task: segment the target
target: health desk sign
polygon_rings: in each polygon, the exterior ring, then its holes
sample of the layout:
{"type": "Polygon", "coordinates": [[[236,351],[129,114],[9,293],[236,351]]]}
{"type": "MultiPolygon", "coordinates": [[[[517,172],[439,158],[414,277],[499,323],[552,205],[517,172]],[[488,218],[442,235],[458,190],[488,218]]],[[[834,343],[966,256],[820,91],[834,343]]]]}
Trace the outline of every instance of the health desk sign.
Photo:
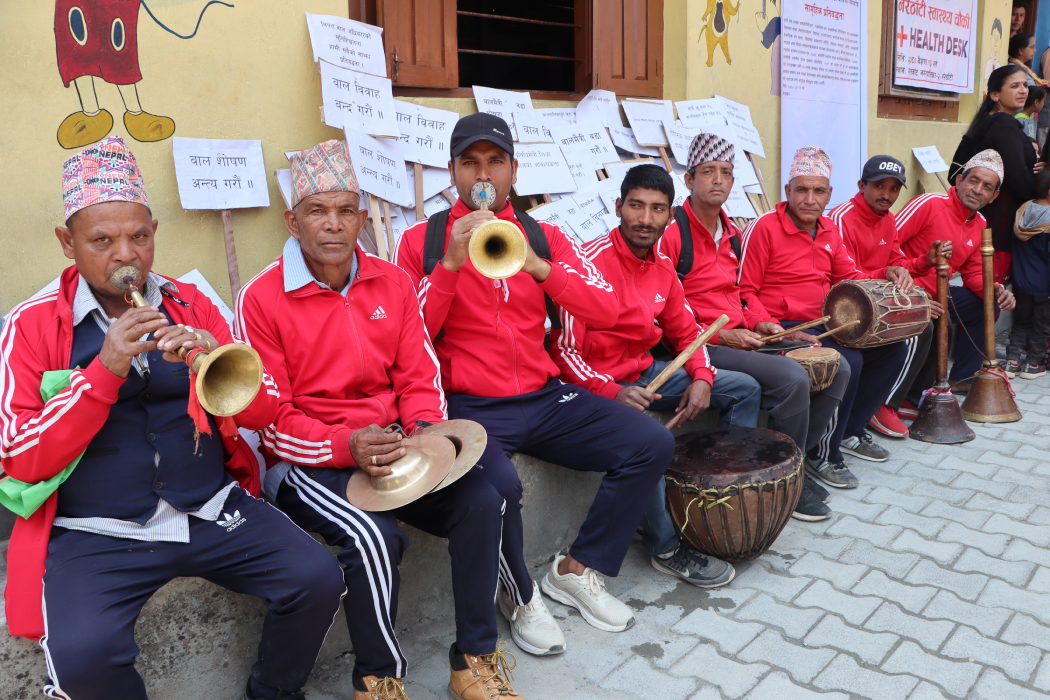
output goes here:
{"type": "Polygon", "coordinates": [[[894,85],[917,87],[959,93],[974,93],[976,38],[976,19],[978,0],[897,0],[896,10],[895,55],[894,85]]]}

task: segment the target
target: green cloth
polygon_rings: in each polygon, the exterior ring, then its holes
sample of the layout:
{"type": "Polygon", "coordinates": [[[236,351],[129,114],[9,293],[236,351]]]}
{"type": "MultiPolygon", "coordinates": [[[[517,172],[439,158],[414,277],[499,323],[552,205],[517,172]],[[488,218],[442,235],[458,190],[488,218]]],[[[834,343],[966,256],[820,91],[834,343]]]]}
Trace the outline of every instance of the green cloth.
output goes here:
{"type": "MultiPolygon", "coordinates": [[[[0,503],[20,517],[28,519],[70,475],[85,453],[81,452],[73,461],[58,474],[42,482],[31,484],[11,478],[0,479],[0,503]]],[[[40,392],[45,403],[69,386],[72,370],[44,371],[41,381],[40,392]]]]}

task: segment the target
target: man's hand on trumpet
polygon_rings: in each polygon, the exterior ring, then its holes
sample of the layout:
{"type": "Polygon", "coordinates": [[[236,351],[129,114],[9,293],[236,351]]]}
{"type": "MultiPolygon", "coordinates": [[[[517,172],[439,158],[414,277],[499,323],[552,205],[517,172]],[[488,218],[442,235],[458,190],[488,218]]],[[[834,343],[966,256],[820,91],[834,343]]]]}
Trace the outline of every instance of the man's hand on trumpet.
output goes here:
{"type": "Polygon", "coordinates": [[[142,353],[154,350],[158,345],[156,340],[140,340],[151,333],[159,332],[168,326],[168,319],[155,307],[130,307],[115,321],[110,325],[98,356],[99,362],[116,376],[124,378],[128,376],[134,357],[142,353]]]}
{"type": "Polygon", "coordinates": [[[179,346],[188,351],[196,347],[209,352],[218,348],[219,344],[212,334],[205,330],[182,325],[162,327],[153,334],[157,342],[156,348],[164,351],[163,359],[169,362],[177,363],[184,362],[177,354],[179,346]]]}
{"type": "Polygon", "coordinates": [[[470,239],[475,230],[484,223],[497,218],[490,210],[476,210],[456,220],[453,224],[449,242],[444,256],[440,264],[447,269],[456,273],[468,260],[468,248],[470,239]]]}

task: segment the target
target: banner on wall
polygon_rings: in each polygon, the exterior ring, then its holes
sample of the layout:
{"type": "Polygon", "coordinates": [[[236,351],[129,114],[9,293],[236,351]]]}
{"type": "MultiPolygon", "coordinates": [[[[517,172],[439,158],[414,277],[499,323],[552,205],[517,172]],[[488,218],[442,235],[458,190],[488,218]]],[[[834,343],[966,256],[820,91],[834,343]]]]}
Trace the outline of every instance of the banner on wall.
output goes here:
{"type": "Polygon", "coordinates": [[[782,182],[786,183],[793,155],[799,147],[820,146],[831,156],[833,162],[832,181],[833,192],[829,207],[833,207],[853,196],[867,150],[866,77],[861,58],[866,52],[866,12],[860,0],[820,0],[816,5],[808,1],[783,3],[781,46],[781,140],[782,182]]]}
{"type": "Polygon", "coordinates": [[[974,89],[975,64],[977,0],[898,0],[895,9],[895,85],[926,88],[961,93],[972,93],[974,89]]]}

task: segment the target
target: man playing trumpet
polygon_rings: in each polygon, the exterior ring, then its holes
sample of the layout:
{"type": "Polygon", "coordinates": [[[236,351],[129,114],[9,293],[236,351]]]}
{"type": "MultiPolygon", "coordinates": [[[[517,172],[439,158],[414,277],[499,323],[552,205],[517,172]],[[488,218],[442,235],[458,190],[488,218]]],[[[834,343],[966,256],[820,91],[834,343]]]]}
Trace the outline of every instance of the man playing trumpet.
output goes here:
{"type": "Polygon", "coordinates": [[[234,342],[219,310],[191,284],[180,283],[152,272],[157,221],[153,221],[135,157],[119,137],[109,137],[65,161],[63,175],[64,225],[55,229],[64,254],[77,263],[63,272],[58,289],[15,307],[0,337],[0,385],[3,470],[18,481],[62,483],[40,508],[17,519],[11,542],[6,597],[10,633],[39,639],[49,667],[45,696],[56,698],[146,700],[146,689],[136,670],[134,628],[140,610],[152,594],[174,578],[196,575],[235,591],[265,598],[269,606],[258,657],[243,697],[249,700],[299,697],[345,589],[339,571],[328,552],[271,506],[254,497],[260,489],[255,453],[237,435],[237,426],[261,430],[276,416],[279,392],[268,373],[251,403],[233,418],[214,418],[200,409],[188,366],[175,354],[180,351],[212,350],[234,342]],[[128,282],[140,288],[147,305],[131,308],[124,297],[128,282]]]}
{"type": "Polygon", "coordinates": [[[507,501],[500,566],[503,589],[499,607],[510,621],[513,639],[522,649],[539,655],[564,652],[565,640],[531,579],[523,557],[522,485],[510,457],[517,451],[576,470],[606,474],[577,538],[566,556],[557,556],[543,580],[543,591],[558,601],[577,608],[590,624],[605,631],[623,631],[635,622],[631,608],[608,593],[601,575],[616,576],[650,495],[668,466],[674,445],[669,431],[654,421],[639,421],[635,410],[559,380],[559,369],[544,349],[547,298],[595,328],[610,327],[616,322],[617,307],[615,291],[570,238],[555,226],[513,211],[508,198],[517,168],[509,127],[501,118],[478,113],[459,120],[451,137],[449,170],[461,198],[447,215],[418,223],[403,234],[395,260],[415,280],[428,332],[435,341],[451,417],[476,420],[488,430],[488,445],[480,461],[482,473],[507,501]],[[466,253],[472,236],[481,224],[499,219],[529,238],[521,271],[502,280],[482,276],[466,253]],[[471,210],[471,190],[478,183],[489,183],[497,192],[490,210],[471,210]],[[541,257],[533,246],[545,248],[541,257]]]}
{"type": "Polygon", "coordinates": [[[363,251],[357,240],[366,217],[360,209],[360,191],[345,142],[329,141],[291,156],[293,208],[284,214],[290,237],[280,258],[243,287],[236,304],[237,335],[260,353],[286,392],[281,396],[275,420],[261,434],[270,465],[263,491],[302,529],[319,533],[330,546],[338,547],[347,589],[343,610],[356,657],[352,682],[356,700],[406,700],[402,680],[408,666],[395,633],[400,564],[408,543],[398,519],[450,542],[457,627],[456,640],[450,650],[450,697],[471,700],[517,696],[505,675],[504,664],[514,668],[498,644],[495,608],[503,497],[476,471],[399,509],[368,513],[347,502],[347,484],[357,468],[377,477],[391,474],[390,464],[406,454],[403,431],[382,428],[400,420],[410,435],[421,422],[446,421],[446,404],[434,350],[426,334],[413,283],[401,269],[363,251]]]}

